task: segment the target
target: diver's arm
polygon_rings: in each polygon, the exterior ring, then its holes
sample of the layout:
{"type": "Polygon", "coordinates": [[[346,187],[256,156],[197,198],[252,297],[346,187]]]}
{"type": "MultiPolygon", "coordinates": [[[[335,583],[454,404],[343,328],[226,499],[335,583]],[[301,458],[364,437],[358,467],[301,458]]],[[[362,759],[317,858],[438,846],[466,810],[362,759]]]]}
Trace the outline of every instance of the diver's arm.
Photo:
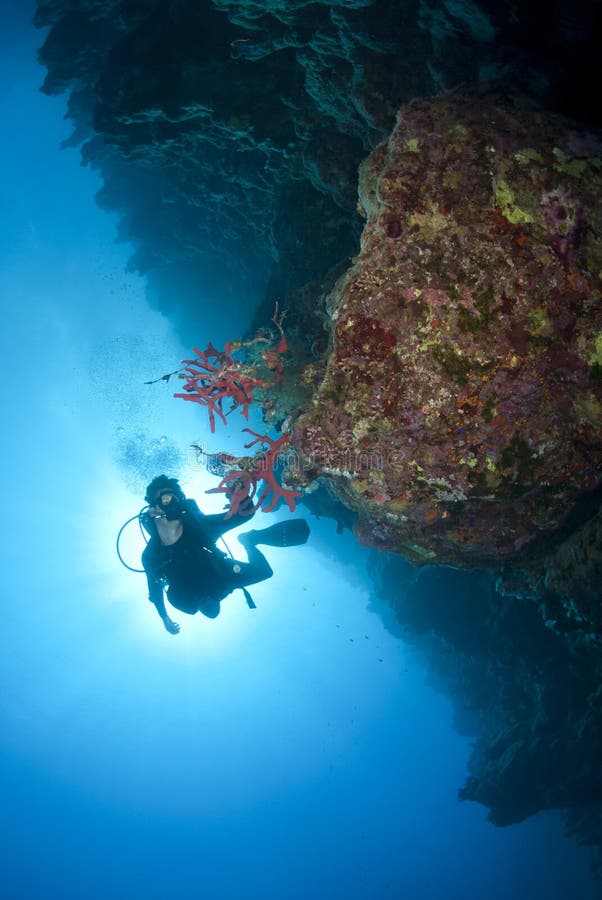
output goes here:
{"type": "Polygon", "coordinates": [[[167,631],[171,634],[178,634],[180,630],[179,624],[172,620],[167,616],[162,618],[163,624],[167,631]]]}
{"type": "Polygon", "coordinates": [[[156,608],[161,618],[165,618],[167,615],[165,607],[163,587],[161,583],[147,572],[147,578],[149,594],[149,600],[156,608]]]}
{"type": "Polygon", "coordinates": [[[173,622],[167,614],[165,607],[163,585],[161,579],[156,576],[158,561],[156,539],[151,538],[142,554],[141,560],[142,565],[147,577],[149,601],[154,605],[168,633],[177,634],[181,628],[177,623],[173,622]]]}
{"type": "Polygon", "coordinates": [[[208,545],[216,543],[220,536],[242,524],[248,523],[255,513],[251,497],[246,497],[241,504],[241,511],[228,518],[226,512],[211,514],[203,514],[194,500],[187,500],[188,513],[204,537],[208,545]]]}
{"type": "Polygon", "coordinates": [[[176,634],[180,631],[180,626],[170,618],[167,614],[165,607],[163,587],[161,583],[147,572],[147,577],[149,592],[149,600],[155,607],[167,631],[172,634],[176,634]]]}

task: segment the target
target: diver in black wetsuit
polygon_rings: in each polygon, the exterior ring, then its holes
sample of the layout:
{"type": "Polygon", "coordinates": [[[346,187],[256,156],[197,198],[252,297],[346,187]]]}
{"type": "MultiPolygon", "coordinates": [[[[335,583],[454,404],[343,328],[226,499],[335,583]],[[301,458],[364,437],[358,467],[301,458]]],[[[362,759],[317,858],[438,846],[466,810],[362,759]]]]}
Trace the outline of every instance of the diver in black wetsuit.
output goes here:
{"type": "MultiPolygon", "coordinates": [[[[262,530],[247,532],[238,538],[247,551],[248,563],[233,560],[217,549],[216,542],[221,535],[247,521],[254,513],[234,515],[227,520],[224,514],[204,515],[194,500],[186,498],[176,479],[162,475],[155,478],[148,486],[144,500],[150,505],[143,521],[151,537],[142,555],[142,563],[147,576],[150,600],[155,606],[167,631],[176,635],[181,627],[167,615],[164,600],[164,585],[168,586],[168,602],[177,609],[188,614],[199,612],[213,619],[219,614],[221,601],[232,591],[269,579],[273,573],[269,563],[256,545],[260,543],[275,546],[290,546],[305,543],[310,531],[305,520],[287,520],[262,530]]],[[[248,498],[246,509],[252,504],[248,498]]],[[[253,604],[247,593],[248,603],[253,604]]]]}

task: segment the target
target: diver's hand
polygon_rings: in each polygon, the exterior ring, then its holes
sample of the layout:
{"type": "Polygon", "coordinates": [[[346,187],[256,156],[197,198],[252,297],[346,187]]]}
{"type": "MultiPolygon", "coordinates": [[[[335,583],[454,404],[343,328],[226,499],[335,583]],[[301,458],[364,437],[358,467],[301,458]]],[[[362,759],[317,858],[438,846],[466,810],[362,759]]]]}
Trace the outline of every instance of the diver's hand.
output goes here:
{"type": "Polygon", "coordinates": [[[175,622],[166,616],[166,617],[162,618],[163,623],[167,631],[171,634],[178,634],[180,630],[179,624],[175,622]]]}
{"type": "Polygon", "coordinates": [[[255,511],[253,501],[251,497],[247,495],[241,502],[239,506],[239,514],[246,516],[250,518],[254,515],[255,511]]]}
{"type": "MultiPolygon", "coordinates": [[[[254,515],[255,511],[253,496],[247,495],[240,500],[238,506],[238,515],[246,516],[250,518],[254,515]]],[[[241,493],[245,488],[244,483],[242,479],[236,479],[231,484],[225,496],[231,502],[234,495],[241,493]]]]}

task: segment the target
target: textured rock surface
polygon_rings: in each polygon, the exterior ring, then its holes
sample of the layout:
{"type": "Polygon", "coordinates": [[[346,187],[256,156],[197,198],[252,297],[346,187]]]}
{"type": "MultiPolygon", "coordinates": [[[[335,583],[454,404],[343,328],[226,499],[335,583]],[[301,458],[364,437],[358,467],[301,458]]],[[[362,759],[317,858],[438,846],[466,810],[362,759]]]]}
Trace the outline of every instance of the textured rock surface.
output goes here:
{"type": "Polygon", "coordinates": [[[517,555],[542,535],[558,528],[582,497],[599,485],[602,456],[602,307],[600,289],[602,266],[602,148],[592,139],[524,102],[470,92],[454,92],[405,107],[389,140],[381,144],[361,167],[360,200],[367,218],[358,258],[329,298],[335,333],[326,375],[308,412],[296,423],[295,444],[306,455],[307,477],[328,475],[344,502],[360,514],[359,535],[365,540],[420,561],[434,560],[465,565],[491,564],[517,555]]]}

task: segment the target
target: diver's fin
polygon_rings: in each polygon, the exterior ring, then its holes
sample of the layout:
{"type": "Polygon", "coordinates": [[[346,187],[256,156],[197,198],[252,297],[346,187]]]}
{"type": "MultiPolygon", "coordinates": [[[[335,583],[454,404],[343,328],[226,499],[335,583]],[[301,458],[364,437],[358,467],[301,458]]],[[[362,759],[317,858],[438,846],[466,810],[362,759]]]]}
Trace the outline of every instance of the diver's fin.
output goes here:
{"type": "Polygon", "coordinates": [[[262,544],[262,545],[278,547],[288,547],[301,545],[307,542],[310,532],[306,519],[289,519],[277,523],[267,528],[250,532],[252,535],[252,543],[256,545],[262,544]]]}

